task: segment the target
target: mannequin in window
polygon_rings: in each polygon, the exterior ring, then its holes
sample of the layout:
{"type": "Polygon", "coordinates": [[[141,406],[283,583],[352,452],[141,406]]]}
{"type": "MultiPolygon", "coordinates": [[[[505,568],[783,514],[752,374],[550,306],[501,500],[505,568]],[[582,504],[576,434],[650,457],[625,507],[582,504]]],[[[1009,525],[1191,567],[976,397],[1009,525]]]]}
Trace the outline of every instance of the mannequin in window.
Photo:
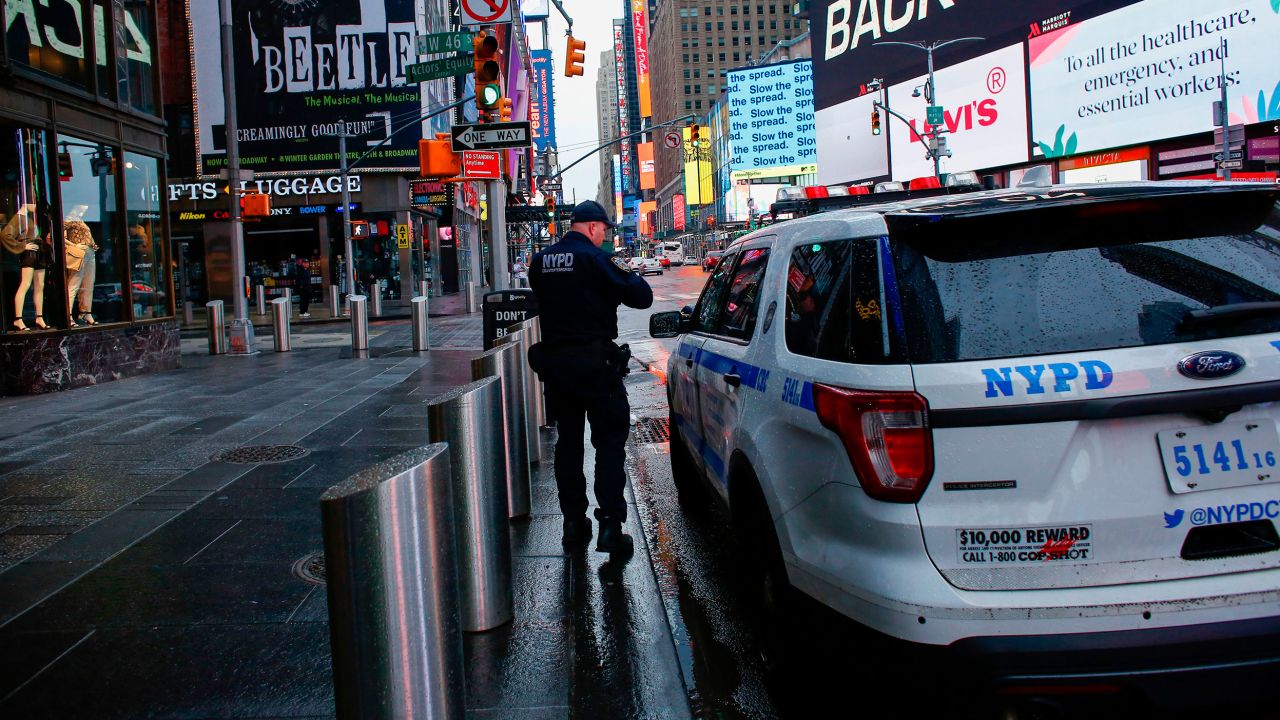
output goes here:
{"type": "Polygon", "coordinates": [[[47,213],[41,215],[42,222],[37,220],[34,204],[27,203],[0,231],[3,236],[5,249],[20,255],[20,279],[14,300],[15,310],[14,329],[20,331],[30,330],[23,320],[27,294],[31,292],[35,312],[34,329],[50,329],[43,319],[43,295],[47,270],[53,266],[51,227],[47,213]]]}
{"type": "Polygon", "coordinates": [[[67,216],[64,223],[64,232],[68,297],[68,312],[70,316],[69,327],[79,327],[81,322],[86,325],[96,325],[97,321],[92,317],[92,305],[94,284],[96,277],[96,251],[99,249],[88,226],[82,219],[87,206],[77,204],[67,216]],[[77,295],[79,300],[77,314],[77,295]],[[79,314],[80,323],[76,321],[79,314]]]}

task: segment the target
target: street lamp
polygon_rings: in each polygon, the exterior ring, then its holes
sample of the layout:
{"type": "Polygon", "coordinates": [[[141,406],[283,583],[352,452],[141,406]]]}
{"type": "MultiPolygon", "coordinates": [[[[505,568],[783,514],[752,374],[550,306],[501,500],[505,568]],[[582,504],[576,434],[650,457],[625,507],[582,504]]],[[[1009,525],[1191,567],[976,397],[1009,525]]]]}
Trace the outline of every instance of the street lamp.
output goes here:
{"type": "MultiPolygon", "coordinates": [[[[928,78],[923,89],[926,101],[931,105],[939,105],[934,73],[933,52],[949,45],[969,41],[980,41],[986,39],[979,37],[965,37],[943,41],[937,41],[930,43],[903,41],[881,41],[872,44],[877,45],[895,45],[911,47],[925,51],[928,57],[928,78]]],[[[931,141],[928,154],[934,161],[935,177],[940,178],[940,157],[943,153],[939,140],[939,135],[944,131],[938,126],[930,124],[933,129],[931,133],[931,141]]],[[[921,88],[917,87],[913,92],[912,97],[919,97],[921,88]]],[[[951,155],[948,149],[945,154],[951,155]]]]}

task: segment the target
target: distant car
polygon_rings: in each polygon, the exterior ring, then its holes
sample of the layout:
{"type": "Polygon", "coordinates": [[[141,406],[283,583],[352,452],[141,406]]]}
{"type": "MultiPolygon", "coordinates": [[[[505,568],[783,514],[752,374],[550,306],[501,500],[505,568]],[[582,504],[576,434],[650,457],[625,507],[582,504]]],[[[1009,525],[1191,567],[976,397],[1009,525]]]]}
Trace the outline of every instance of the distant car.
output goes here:
{"type": "Polygon", "coordinates": [[[634,257],[629,260],[629,265],[632,271],[641,275],[645,275],[655,273],[660,275],[663,274],[663,268],[660,262],[656,258],[634,257]]]}
{"type": "Polygon", "coordinates": [[[683,260],[682,264],[687,266],[692,265],[699,265],[700,261],[696,258],[692,256],[686,256],[683,260]]]}
{"type": "Polygon", "coordinates": [[[709,251],[702,261],[702,270],[705,272],[711,272],[718,264],[723,255],[723,251],[709,251]]]}
{"type": "Polygon", "coordinates": [[[672,263],[670,259],[665,256],[660,256],[662,257],[657,258],[659,262],[664,269],[670,268],[672,263]]]}

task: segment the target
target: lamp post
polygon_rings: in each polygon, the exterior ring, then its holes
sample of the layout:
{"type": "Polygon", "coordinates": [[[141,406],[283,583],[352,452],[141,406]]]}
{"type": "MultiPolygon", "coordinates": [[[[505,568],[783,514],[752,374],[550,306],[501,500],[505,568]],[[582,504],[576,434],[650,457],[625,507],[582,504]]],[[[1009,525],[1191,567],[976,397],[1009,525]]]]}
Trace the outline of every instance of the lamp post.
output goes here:
{"type": "Polygon", "coordinates": [[[231,324],[230,355],[249,355],[254,353],[254,329],[248,317],[248,305],[246,297],[244,239],[240,205],[240,162],[238,146],[238,123],[235,84],[231,5],[231,0],[220,0],[220,36],[222,60],[223,89],[225,101],[225,123],[230,236],[233,294],[233,318],[231,324]]]}
{"type": "MultiPolygon", "coordinates": [[[[937,88],[934,73],[933,52],[949,45],[969,41],[980,41],[986,39],[979,37],[966,37],[942,41],[937,41],[930,43],[903,41],[879,41],[873,45],[895,45],[912,47],[927,52],[928,74],[925,91],[926,102],[930,105],[939,105],[937,88]]],[[[931,140],[928,152],[934,163],[935,177],[940,178],[940,158],[943,153],[939,140],[940,136],[944,131],[938,126],[930,124],[932,130],[930,134],[931,140]]],[[[946,150],[946,155],[950,157],[950,151],[946,150]]]]}

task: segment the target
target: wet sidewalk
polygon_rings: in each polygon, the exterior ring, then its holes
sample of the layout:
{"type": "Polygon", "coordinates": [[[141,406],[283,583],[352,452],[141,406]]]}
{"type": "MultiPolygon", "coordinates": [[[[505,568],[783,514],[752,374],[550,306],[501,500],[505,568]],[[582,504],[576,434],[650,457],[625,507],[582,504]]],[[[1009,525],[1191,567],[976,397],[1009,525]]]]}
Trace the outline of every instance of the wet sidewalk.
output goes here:
{"type": "MultiPolygon", "coordinates": [[[[408,324],[389,323],[371,342],[371,359],[353,360],[345,347],[327,347],[241,358],[183,355],[183,369],[52,395],[0,400],[0,717],[191,717],[332,717],[333,702],[325,587],[317,582],[314,559],[321,548],[319,494],[360,469],[424,443],[427,402],[470,378],[470,360],[479,349],[442,349],[423,354],[408,352],[408,324]],[[276,463],[242,464],[218,457],[230,449],[268,445],[294,446],[299,457],[276,463]]],[[[620,565],[595,552],[564,552],[554,482],[549,464],[535,473],[532,517],[512,523],[516,614],[514,622],[489,632],[465,635],[468,716],[479,718],[689,717],[685,689],[643,533],[629,523],[639,546],[632,561],[620,565]]]]}

